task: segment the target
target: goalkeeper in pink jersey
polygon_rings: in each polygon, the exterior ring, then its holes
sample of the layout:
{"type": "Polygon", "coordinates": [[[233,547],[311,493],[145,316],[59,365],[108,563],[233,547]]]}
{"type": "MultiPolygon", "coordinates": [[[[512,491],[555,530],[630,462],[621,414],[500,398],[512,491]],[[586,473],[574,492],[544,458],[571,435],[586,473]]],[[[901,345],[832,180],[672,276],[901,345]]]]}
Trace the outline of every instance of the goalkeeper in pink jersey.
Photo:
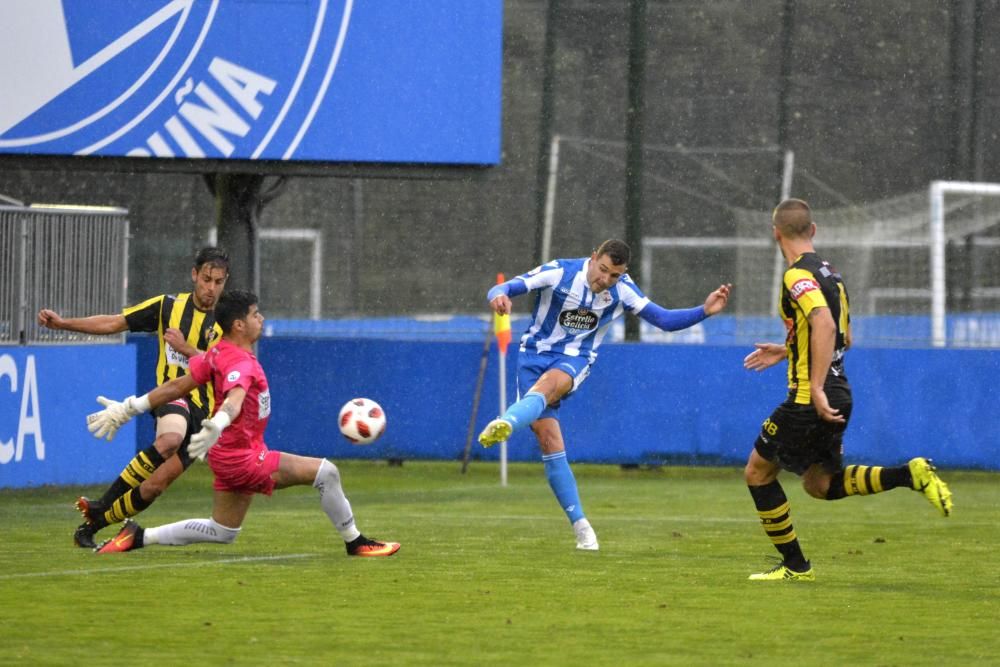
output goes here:
{"type": "Polygon", "coordinates": [[[212,384],[218,408],[213,418],[202,421],[202,430],[191,438],[189,455],[207,460],[215,476],[212,518],[192,519],[145,529],[130,519],[116,536],[97,547],[97,554],[121,552],[155,544],[178,545],[207,542],[231,543],[236,539],[255,493],[270,495],[275,489],[308,484],[318,489],[322,508],[344,540],[348,555],[372,557],[393,555],[401,545],[368,539],[357,529],[350,505],[343,492],[337,467],[326,459],[300,456],[268,449],[263,439],[270,412],[270,394],[266,375],[251,349],[262,333],[264,318],[258,309],[256,294],[238,290],[222,294],[215,309],[216,321],[223,330],[223,339],[210,351],[189,359],[189,375],[177,378],[138,398],[131,396],[118,403],[99,396],[104,409],[88,417],[88,427],[95,436],[111,439],[120,426],[136,415],[183,396],[199,385],[212,384]]]}

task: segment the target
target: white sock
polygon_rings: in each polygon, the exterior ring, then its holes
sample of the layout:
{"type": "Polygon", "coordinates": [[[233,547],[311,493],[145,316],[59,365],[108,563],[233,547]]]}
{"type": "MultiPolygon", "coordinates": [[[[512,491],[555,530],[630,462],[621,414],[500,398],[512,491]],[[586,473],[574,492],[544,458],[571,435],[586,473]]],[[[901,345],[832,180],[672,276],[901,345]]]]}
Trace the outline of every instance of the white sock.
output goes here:
{"type": "Polygon", "coordinates": [[[316,475],[313,485],[320,492],[321,506],[346,543],[350,542],[357,538],[361,533],[356,527],[350,504],[342,489],[339,472],[336,466],[324,458],[316,475]]]}
{"type": "Polygon", "coordinates": [[[195,543],[211,542],[228,544],[234,542],[240,532],[240,528],[229,528],[209,519],[189,519],[161,526],[144,529],[143,535],[143,546],[155,544],[179,546],[195,543]]]}

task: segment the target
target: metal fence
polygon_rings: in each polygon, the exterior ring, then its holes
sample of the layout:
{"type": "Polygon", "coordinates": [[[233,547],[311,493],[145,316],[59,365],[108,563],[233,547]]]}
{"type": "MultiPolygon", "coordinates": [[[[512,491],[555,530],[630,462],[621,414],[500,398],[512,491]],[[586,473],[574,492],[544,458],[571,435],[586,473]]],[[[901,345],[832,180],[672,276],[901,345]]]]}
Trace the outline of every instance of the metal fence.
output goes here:
{"type": "Polygon", "coordinates": [[[0,206],[0,345],[80,343],[106,343],[124,339],[123,335],[118,337],[98,336],[46,329],[37,325],[36,314],[42,308],[52,309],[64,317],[77,317],[121,312],[126,300],[129,232],[128,211],[119,208],[95,207],[0,206]]]}

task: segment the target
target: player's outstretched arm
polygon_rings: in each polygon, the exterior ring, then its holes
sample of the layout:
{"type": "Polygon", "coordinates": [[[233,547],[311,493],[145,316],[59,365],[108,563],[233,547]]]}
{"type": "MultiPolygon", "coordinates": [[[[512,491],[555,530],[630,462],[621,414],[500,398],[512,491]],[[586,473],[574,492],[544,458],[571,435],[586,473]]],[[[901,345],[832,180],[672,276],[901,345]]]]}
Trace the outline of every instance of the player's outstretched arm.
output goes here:
{"type": "Polygon", "coordinates": [[[147,395],[138,398],[133,395],[126,398],[121,401],[115,401],[99,395],[96,400],[105,407],[100,411],[87,416],[88,429],[97,439],[105,438],[110,442],[119,428],[126,423],[133,417],[149,410],[150,406],[147,395]]]}
{"type": "Polygon", "coordinates": [[[787,356],[787,350],[784,345],[772,343],[755,343],[756,349],[745,357],[743,364],[746,369],[760,372],[784,360],[787,356]]]}
{"type": "Polygon", "coordinates": [[[650,301],[637,313],[639,317],[660,329],[666,331],[677,331],[690,327],[719,312],[726,306],[731,287],[729,284],[724,284],[710,294],[703,305],[685,309],[666,309],[659,305],[650,301]]]}
{"type": "Polygon", "coordinates": [[[100,396],[96,400],[105,407],[100,411],[87,416],[88,430],[96,437],[112,440],[118,429],[133,417],[176,399],[183,397],[199,385],[188,375],[174,379],[158,387],[150,392],[140,397],[130,396],[119,402],[100,396]]]}
{"type": "Polygon", "coordinates": [[[148,396],[151,406],[155,408],[185,396],[199,386],[199,383],[194,380],[190,375],[184,375],[163,384],[150,391],[146,396],[148,396]]]}
{"type": "Polygon", "coordinates": [[[109,315],[97,315],[81,318],[64,318],[54,311],[49,309],[41,309],[37,316],[37,321],[40,326],[55,330],[64,330],[97,335],[107,335],[120,333],[126,331],[128,327],[125,317],[121,314],[109,315]]]}

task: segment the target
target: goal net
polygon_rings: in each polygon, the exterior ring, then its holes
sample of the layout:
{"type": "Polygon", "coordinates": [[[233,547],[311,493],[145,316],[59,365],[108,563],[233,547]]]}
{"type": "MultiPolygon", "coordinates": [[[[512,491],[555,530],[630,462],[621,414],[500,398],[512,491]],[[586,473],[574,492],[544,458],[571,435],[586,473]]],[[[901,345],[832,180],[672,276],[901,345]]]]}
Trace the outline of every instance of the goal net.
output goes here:
{"type": "MultiPolygon", "coordinates": [[[[735,282],[733,270],[740,246],[768,253],[774,249],[764,236],[741,240],[735,232],[745,211],[767,211],[791,174],[792,154],[774,146],[704,146],[660,145],[648,143],[643,146],[643,182],[642,211],[644,240],[640,264],[629,271],[649,297],[667,308],[689,307],[701,303],[709,292],[723,282],[735,282]]],[[[556,134],[552,143],[540,260],[589,254],[602,240],[611,237],[625,238],[626,152],[625,142],[556,134]]],[[[752,324],[745,318],[718,317],[672,335],[642,324],[643,341],[683,342],[731,342],[734,326],[744,330],[752,324]]],[[[749,295],[749,288],[739,284],[733,298],[738,302],[749,295]]],[[[758,317],[762,327],[781,325],[772,317],[758,317]]],[[[619,326],[611,331],[611,339],[621,339],[624,327],[619,326]]],[[[747,306],[744,312],[769,313],[765,306],[755,309],[747,306]]]]}
{"type": "MultiPolygon", "coordinates": [[[[851,298],[854,341],[859,345],[890,347],[952,346],[1000,347],[1000,257],[1000,184],[935,181],[928,188],[872,202],[815,209],[817,250],[844,274],[851,298]]],[[[692,147],[646,144],[643,148],[643,235],[640,265],[629,270],[649,297],[669,309],[698,304],[720,282],[733,282],[735,289],[726,313],[683,332],[667,334],[643,325],[643,341],[702,342],[745,345],[760,340],[781,340],[786,332],[776,313],[779,285],[786,265],[772,239],[770,216],[779,191],[788,191],[793,172],[791,155],[773,147],[692,147]]],[[[605,237],[624,237],[625,143],[557,134],[551,148],[541,260],[587,254],[605,237]]],[[[795,169],[828,192],[833,192],[803,170],[795,169]]]]}
{"type": "MultiPolygon", "coordinates": [[[[1000,246],[1000,184],[935,181],[927,189],[863,205],[813,210],[818,229],[815,243],[820,254],[844,274],[851,298],[855,344],[871,346],[921,346],[1000,347],[1000,246]]],[[[783,333],[775,328],[777,295],[785,263],[770,237],[770,211],[746,208],[737,211],[735,235],[728,238],[684,237],[645,238],[647,272],[651,274],[654,266],[668,266],[685,253],[714,251],[730,258],[735,289],[731,310],[736,320],[728,330],[720,333],[739,343],[783,333]]]]}

